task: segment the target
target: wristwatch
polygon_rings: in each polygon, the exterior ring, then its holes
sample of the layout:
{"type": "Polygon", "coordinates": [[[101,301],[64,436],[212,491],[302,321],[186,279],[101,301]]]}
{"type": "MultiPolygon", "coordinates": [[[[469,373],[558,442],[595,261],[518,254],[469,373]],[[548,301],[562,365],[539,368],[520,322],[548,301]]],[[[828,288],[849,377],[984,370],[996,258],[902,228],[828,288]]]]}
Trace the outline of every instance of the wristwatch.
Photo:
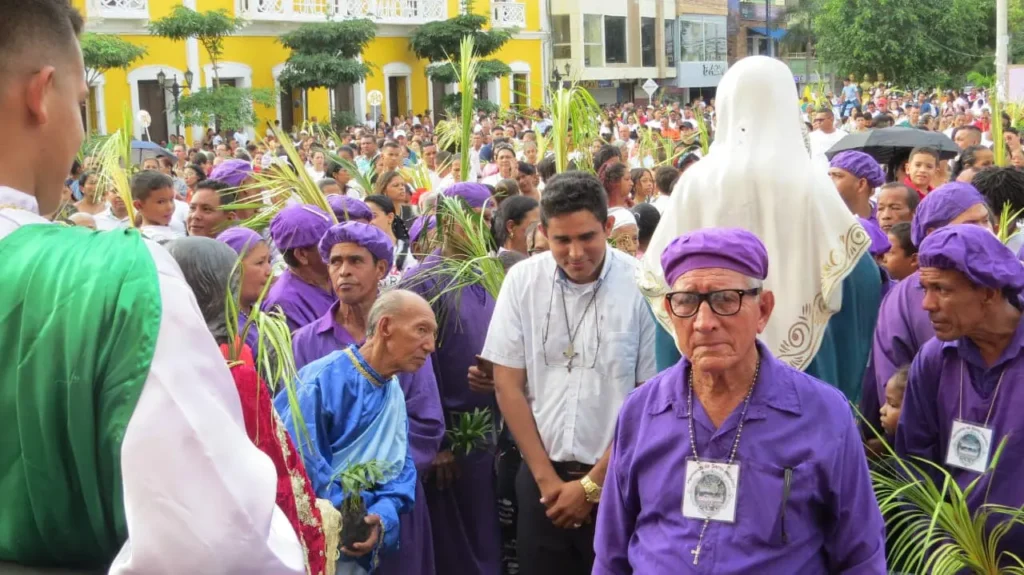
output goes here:
{"type": "Polygon", "coordinates": [[[595,504],[599,502],[601,497],[602,487],[594,482],[589,476],[585,476],[579,480],[585,492],[585,497],[587,502],[595,504]]]}

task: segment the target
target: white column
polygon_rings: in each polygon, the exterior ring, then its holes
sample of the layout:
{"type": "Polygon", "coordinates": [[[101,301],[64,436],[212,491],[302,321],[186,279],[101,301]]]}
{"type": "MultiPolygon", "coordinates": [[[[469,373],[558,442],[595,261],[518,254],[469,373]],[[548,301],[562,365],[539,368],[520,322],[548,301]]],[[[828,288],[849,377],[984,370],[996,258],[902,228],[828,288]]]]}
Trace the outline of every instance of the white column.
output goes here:
{"type": "MultiPolygon", "coordinates": [[[[199,60],[199,49],[197,40],[194,38],[190,38],[185,41],[186,57],[186,66],[187,70],[191,71],[193,76],[193,87],[197,88],[202,85],[201,70],[199,60]]],[[[201,140],[204,135],[202,126],[192,126],[192,138],[193,142],[201,140]]],[[[196,11],[196,0],[183,0],[183,5],[188,8],[196,11]]]]}

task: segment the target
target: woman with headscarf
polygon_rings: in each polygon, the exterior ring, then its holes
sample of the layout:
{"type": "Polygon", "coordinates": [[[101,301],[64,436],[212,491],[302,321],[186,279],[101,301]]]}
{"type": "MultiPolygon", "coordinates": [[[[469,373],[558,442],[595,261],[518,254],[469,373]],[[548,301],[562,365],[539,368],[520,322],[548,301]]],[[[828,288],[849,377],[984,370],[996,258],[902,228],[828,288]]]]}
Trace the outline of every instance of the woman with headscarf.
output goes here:
{"type": "MultiPolygon", "coordinates": [[[[295,446],[281,424],[272,403],[269,389],[259,378],[254,364],[252,351],[244,346],[239,360],[231,363],[230,370],[238,391],[247,433],[255,445],[271,459],[277,472],[276,503],[291,523],[305,550],[308,573],[316,575],[325,573],[327,560],[321,514],[316,503],[316,497],[295,446]]],[[[192,290],[209,329],[228,360],[230,346],[234,344],[228,336],[225,294],[238,288],[239,276],[232,273],[238,256],[226,243],[202,237],[189,237],[172,241],[165,246],[180,267],[185,280],[192,290]]]]}
{"type": "MultiPolygon", "coordinates": [[[[789,69],[776,59],[754,56],[742,60],[728,70],[719,87],[717,136],[707,156],[687,170],[678,182],[642,262],[639,281],[663,327],[671,329],[662,301],[668,289],[660,265],[661,255],[668,243],[686,232],[705,227],[740,227],[752,232],[764,242],[773,266],[763,286],[775,292],[775,310],[760,337],[778,359],[834,385],[855,402],[860,395],[881,296],[880,274],[869,252],[870,238],[844,204],[824,168],[813,161],[802,134],[797,92],[789,69]]],[[[675,362],[676,349],[659,346],[659,369],[675,362]]]]}
{"type": "Polygon", "coordinates": [[[245,330],[243,338],[255,357],[258,351],[259,336],[255,325],[251,325],[246,329],[253,306],[257,303],[272,272],[268,245],[259,234],[252,230],[241,227],[232,227],[218,235],[216,240],[229,246],[242,259],[239,266],[240,274],[238,296],[238,332],[245,330]]]}

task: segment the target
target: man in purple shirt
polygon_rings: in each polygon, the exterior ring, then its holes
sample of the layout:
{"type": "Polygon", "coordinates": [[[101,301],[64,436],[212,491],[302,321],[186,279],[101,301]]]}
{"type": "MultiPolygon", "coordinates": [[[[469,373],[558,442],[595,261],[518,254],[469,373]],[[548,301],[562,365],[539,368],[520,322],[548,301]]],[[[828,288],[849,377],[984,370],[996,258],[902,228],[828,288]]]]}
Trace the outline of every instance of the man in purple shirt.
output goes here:
{"type": "Polygon", "coordinates": [[[775,359],[757,337],[767,325],[774,307],[774,294],[761,288],[768,271],[767,250],[757,237],[743,229],[706,228],[684,234],[667,246],[660,259],[671,291],[664,298],[684,358],[630,394],[619,414],[609,470],[599,508],[595,540],[595,575],[713,573],[717,575],[758,573],[876,575],[886,573],[884,523],[872,489],[860,436],[847,401],[840,391],[775,359]]]}
{"type": "MultiPolygon", "coordinates": [[[[910,364],[920,348],[935,335],[927,314],[922,307],[924,294],[920,286],[919,272],[915,272],[889,290],[882,302],[874,336],[871,360],[874,366],[874,381],[878,394],[879,405],[885,405],[885,385],[900,367],[910,364]]],[[[973,224],[991,230],[990,213],[984,198],[971,184],[956,182],[941,186],[930,193],[919,204],[912,221],[912,242],[919,247],[927,235],[944,226],[955,224],[973,224]]]]}
{"type": "MultiPolygon", "coordinates": [[[[1019,416],[1024,400],[1024,339],[1020,294],[1024,289],[1024,268],[1014,253],[988,231],[972,225],[947,226],[926,238],[920,246],[919,257],[923,305],[933,325],[936,336],[922,347],[911,367],[896,436],[896,452],[903,457],[920,457],[948,470],[962,489],[973,481],[980,480],[967,500],[973,512],[984,503],[1020,508],[1024,503],[1024,441],[1024,423],[1019,416]],[[1003,439],[1009,438],[995,469],[989,469],[994,453],[1003,439]]],[[[1019,553],[1024,547],[1024,528],[1015,525],[1001,541],[1000,549],[1019,553]]],[[[994,514],[988,525],[990,529],[1004,517],[994,514]]]]}
{"type": "MultiPolygon", "coordinates": [[[[293,339],[294,358],[298,369],[335,351],[365,341],[369,312],[378,297],[378,283],[391,268],[393,257],[393,245],[387,235],[376,227],[360,222],[348,222],[335,225],[328,229],[319,242],[320,257],[327,263],[331,283],[339,299],[325,315],[295,332],[293,339]]],[[[399,383],[404,393],[409,425],[408,444],[418,474],[414,510],[401,516],[399,552],[381,557],[378,575],[413,573],[421,575],[434,575],[434,558],[430,519],[422,482],[439,450],[445,427],[432,364],[429,358],[417,372],[399,374],[399,383]]]]}
{"type": "Polygon", "coordinates": [[[326,263],[321,258],[316,245],[332,223],[330,216],[321,209],[308,205],[292,205],[281,210],[272,220],[269,227],[272,240],[289,268],[275,282],[265,298],[263,309],[268,311],[278,306],[285,315],[289,327],[293,332],[322,316],[336,300],[330,285],[326,263]]]}

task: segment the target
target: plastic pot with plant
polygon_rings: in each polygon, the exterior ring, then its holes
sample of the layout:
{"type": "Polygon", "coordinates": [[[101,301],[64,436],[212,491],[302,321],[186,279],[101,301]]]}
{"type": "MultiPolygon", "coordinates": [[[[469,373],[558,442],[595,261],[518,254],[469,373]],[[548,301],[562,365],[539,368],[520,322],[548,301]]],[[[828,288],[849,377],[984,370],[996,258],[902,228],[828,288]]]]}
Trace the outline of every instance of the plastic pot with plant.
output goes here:
{"type": "Polygon", "coordinates": [[[367,509],[362,493],[371,490],[380,484],[384,482],[389,466],[386,462],[374,460],[364,463],[351,465],[342,471],[339,477],[343,493],[343,500],[340,508],[341,516],[341,547],[351,549],[354,544],[364,542],[370,538],[374,526],[366,523],[367,509]]]}

